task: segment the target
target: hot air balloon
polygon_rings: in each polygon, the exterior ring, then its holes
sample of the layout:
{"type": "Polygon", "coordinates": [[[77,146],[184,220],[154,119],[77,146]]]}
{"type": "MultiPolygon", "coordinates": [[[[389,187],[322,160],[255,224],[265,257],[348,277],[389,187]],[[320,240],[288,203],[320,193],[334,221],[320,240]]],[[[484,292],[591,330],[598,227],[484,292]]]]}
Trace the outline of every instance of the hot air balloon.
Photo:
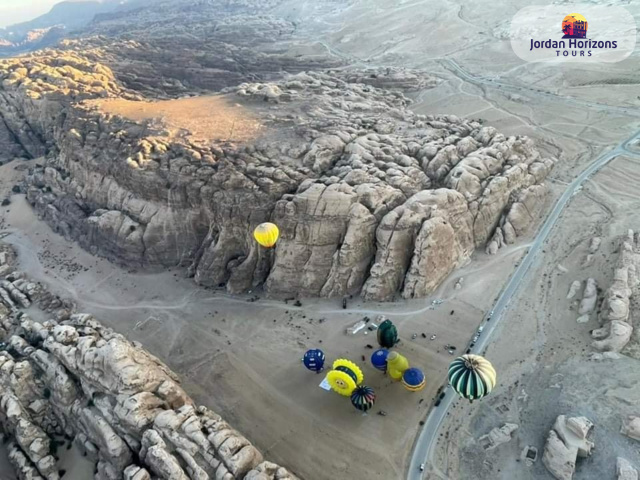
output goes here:
{"type": "Polygon", "coordinates": [[[426,385],[426,380],[423,372],[419,369],[414,367],[415,368],[410,368],[405,371],[402,377],[402,383],[405,388],[410,391],[415,392],[422,390],[426,385]]]}
{"type": "Polygon", "coordinates": [[[357,386],[361,384],[364,378],[361,369],[354,363],[345,359],[336,359],[333,364],[332,369],[327,375],[327,380],[331,388],[336,392],[344,396],[350,396],[357,386]]]}
{"type": "Polygon", "coordinates": [[[392,379],[396,381],[401,380],[404,373],[409,367],[408,360],[403,356],[396,352],[390,352],[387,358],[387,372],[392,379]]]}
{"type": "Polygon", "coordinates": [[[496,385],[496,373],[491,363],[481,356],[470,354],[456,358],[449,366],[448,375],[449,382],[455,391],[461,396],[467,399],[471,402],[476,399],[479,399],[489,394],[496,385]]]}
{"type": "Polygon", "coordinates": [[[311,349],[306,352],[303,358],[303,362],[306,368],[317,373],[322,372],[325,359],[325,356],[321,349],[311,349]]]}
{"type": "Polygon", "coordinates": [[[257,226],[254,231],[254,237],[257,242],[262,246],[268,248],[273,247],[276,243],[279,237],[279,229],[275,224],[266,222],[268,223],[263,223],[257,226]]]}
{"type": "Polygon", "coordinates": [[[384,348],[392,348],[398,341],[398,334],[396,328],[391,321],[387,319],[380,324],[378,328],[377,335],[377,339],[380,346],[384,348]]]}
{"type": "Polygon", "coordinates": [[[362,412],[366,412],[372,408],[375,402],[376,398],[375,393],[373,389],[367,386],[360,386],[355,389],[351,395],[351,402],[354,407],[362,412]]]}
{"type": "Polygon", "coordinates": [[[389,354],[388,350],[383,348],[375,351],[371,357],[371,362],[374,367],[375,368],[381,371],[386,372],[387,368],[387,358],[389,354]]]}

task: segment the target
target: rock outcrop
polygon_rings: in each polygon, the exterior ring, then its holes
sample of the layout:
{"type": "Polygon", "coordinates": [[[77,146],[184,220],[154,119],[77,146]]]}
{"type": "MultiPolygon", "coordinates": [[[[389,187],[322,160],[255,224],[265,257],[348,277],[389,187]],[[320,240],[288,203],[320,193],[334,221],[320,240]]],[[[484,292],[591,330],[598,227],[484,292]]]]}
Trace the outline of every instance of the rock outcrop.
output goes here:
{"type": "Polygon", "coordinates": [[[137,123],[95,109],[94,104],[70,103],[55,94],[58,82],[74,92],[73,99],[125,96],[133,100],[136,94],[117,84],[109,68],[97,66],[75,54],[50,52],[47,56],[1,63],[6,107],[16,113],[9,123],[33,157],[53,152],[29,177],[28,200],[51,226],[89,250],[128,265],[153,266],[188,265],[198,283],[239,292],[263,283],[271,294],[339,296],[361,292],[368,299],[391,300],[397,293],[406,298],[428,295],[455,268],[467,262],[475,247],[485,244],[499,222],[512,194],[535,184],[554,162],[541,158],[528,138],[504,137],[488,126],[450,116],[426,117],[409,112],[405,97],[322,73],[300,74],[278,84],[242,85],[221,97],[222,103],[238,102],[264,125],[269,135],[240,146],[214,140],[210,147],[166,132],[150,123],[137,123]],[[273,255],[259,249],[250,236],[254,225],[270,219],[281,227],[281,238],[273,255]],[[290,120],[295,111],[296,131],[285,127],[290,120]],[[264,99],[280,106],[266,110],[264,99]]]}
{"type": "MultiPolygon", "coordinates": [[[[507,137],[478,121],[447,115],[415,115],[402,91],[434,87],[438,80],[424,72],[400,69],[326,70],[343,62],[325,54],[294,55],[279,53],[273,42],[285,49],[299,33],[291,21],[269,14],[280,2],[228,1],[200,2],[196,5],[171,0],[150,8],[100,17],[89,26],[92,36],[63,41],[59,47],[20,58],[0,61],[0,139],[13,139],[9,156],[47,157],[28,175],[27,199],[53,229],[90,251],[129,266],[152,267],[184,266],[197,283],[238,293],[263,285],[270,295],[342,296],[361,293],[368,300],[421,297],[429,294],[455,269],[468,261],[474,249],[496,243],[499,236],[508,244],[525,232],[544,204],[544,181],[555,161],[542,156],[528,137],[507,137]],[[172,123],[168,110],[181,108],[179,96],[217,92],[217,96],[194,99],[189,108],[212,111],[200,122],[206,126],[229,123],[229,129],[195,131],[172,123]],[[254,227],[265,220],[279,224],[282,237],[273,252],[260,249],[250,235],[254,227]],[[119,99],[123,110],[114,109],[105,99],[119,99]],[[122,111],[148,112],[137,120],[122,111]],[[213,10],[218,19],[214,29],[209,25],[213,10]],[[122,39],[134,24],[133,39],[122,39]],[[160,104],[149,100],[173,98],[160,104]]],[[[344,9],[344,2],[325,2],[321,8],[344,9]]]]}
{"type": "Polygon", "coordinates": [[[571,284],[566,298],[570,300],[574,298],[580,289],[582,284],[581,280],[576,280],[571,283],[571,284]]]}
{"type": "Polygon", "coordinates": [[[603,326],[593,331],[592,336],[595,340],[592,346],[601,351],[620,352],[628,343],[633,332],[633,326],[630,319],[630,298],[638,292],[638,268],[640,264],[640,245],[638,235],[630,229],[626,236],[622,237],[620,243],[620,252],[614,272],[614,280],[605,295],[602,307],[602,311],[600,320],[603,326]]]}
{"type": "Polygon", "coordinates": [[[631,415],[624,419],[623,420],[621,429],[621,433],[633,439],[640,441],[640,416],[635,416],[631,415]]]}
{"type": "Polygon", "coordinates": [[[598,291],[597,282],[592,278],[588,278],[586,282],[582,298],[578,308],[578,316],[577,323],[584,323],[588,322],[591,314],[594,310],[598,299],[598,291]]]}
{"type": "Polygon", "coordinates": [[[589,251],[582,263],[582,268],[587,267],[592,265],[594,256],[598,250],[601,244],[601,237],[593,237],[590,242],[589,247],[589,251]]]}
{"type": "MultiPolygon", "coordinates": [[[[505,245],[509,245],[515,243],[517,237],[526,235],[534,223],[540,216],[545,205],[545,200],[548,190],[545,184],[535,184],[514,193],[508,204],[504,214],[501,218],[493,236],[486,249],[488,254],[495,254],[499,248],[505,245]]],[[[543,180],[552,166],[552,162],[551,161],[539,166],[538,171],[531,172],[538,175],[539,181],[543,180]]]]}
{"type": "MultiPolygon", "coordinates": [[[[313,70],[323,70],[342,66],[344,61],[333,56],[305,28],[305,23],[273,11],[282,1],[245,1],[211,0],[206,1],[156,0],[133,10],[114,12],[97,16],[84,30],[81,37],[63,40],[58,48],[84,53],[92,61],[109,65],[123,85],[144,93],[145,97],[170,98],[181,95],[216,91],[248,81],[265,81],[284,72],[294,73],[313,70]],[[297,42],[305,42],[304,55],[299,54],[297,42]]],[[[382,77],[396,89],[434,82],[429,76],[404,74],[400,71],[382,77]]],[[[338,10],[348,8],[351,1],[321,2],[316,7],[319,14],[325,9],[338,10]]]]}
{"type": "Polygon", "coordinates": [[[581,300],[578,312],[581,315],[590,314],[594,310],[597,300],[597,284],[594,278],[589,278],[586,282],[582,300],[581,300]]]}
{"type": "Polygon", "coordinates": [[[11,303],[3,296],[0,304],[0,367],[0,424],[8,439],[8,456],[20,478],[59,480],[57,459],[52,453],[52,444],[60,439],[72,440],[84,455],[96,462],[95,479],[110,480],[130,479],[195,480],[217,479],[292,480],[296,477],[280,466],[264,461],[260,452],[245,438],[209,409],[196,405],[180,386],[178,378],[164,364],[141,347],[102,325],[90,314],[71,314],[72,307],[63,300],[52,311],[53,318],[43,323],[34,321],[22,311],[25,298],[37,305],[52,307],[51,296],[42,285],[34,284],[19,273],[10,273],[2,283],[11,303]]]}
{"type": "Polygon", "coordinates": [[[578,457],[585,458],[589,456],[594,446],[587,438],[593,427],[593,423],[584,417],[573,417],[567,418],[563,415],[559,415],[556,420],[553,427],[550,431],[545,446],[542,461],[552,475],[559,480],[572,480],[575,469],[576,461],[578,457]]]}
{"type": "Polygon", "coordinates": [[[621,457],[617,458],[616,468],[617,480],[638,480],[638,472],[629,461],[621,457]]]}
{"type": "Polygon", "coordinates": [[[507,423],[501,427],[492,429],[489,433],[480,437],[478,441],[485,450],[492,450],[500,445],[510,441],[513,433],[518,429],[518,425],[507,423]]]}

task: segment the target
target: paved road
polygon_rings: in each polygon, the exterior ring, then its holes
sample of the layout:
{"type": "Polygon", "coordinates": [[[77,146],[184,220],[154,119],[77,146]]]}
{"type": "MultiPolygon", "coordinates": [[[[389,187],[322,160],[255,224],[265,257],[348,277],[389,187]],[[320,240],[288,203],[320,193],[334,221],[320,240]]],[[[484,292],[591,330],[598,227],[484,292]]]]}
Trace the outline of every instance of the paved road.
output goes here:
{"type": "MultiPolygon", "coordinates": [[[[602,155],[595,160],[570,184],[557,202],[532,243],[528,251],[514,272],[495,304],[491,319],[485,317],[482,335],[471,352],[477,354],[483,351],[489,342],[491,336],[502,318],[503,312],[520,287],[521,283],[557,222],[562,212],[570,200],[579,190],[585,181],[616,157],[622,155],[640,157],[639,153],[630,147],[633,142],[640,139],[640,130],[630,138],[622,142],[611,151],[602,155]]],[[[407,480],[422,480],[424,473],[420,471],[420,464],[430,465],[439,430],[453,403],[460,398],[448,386],[445,390],[445,396],[440,405],[432,410],[421,432],[415,445],[407,476],[407,480]]]]}

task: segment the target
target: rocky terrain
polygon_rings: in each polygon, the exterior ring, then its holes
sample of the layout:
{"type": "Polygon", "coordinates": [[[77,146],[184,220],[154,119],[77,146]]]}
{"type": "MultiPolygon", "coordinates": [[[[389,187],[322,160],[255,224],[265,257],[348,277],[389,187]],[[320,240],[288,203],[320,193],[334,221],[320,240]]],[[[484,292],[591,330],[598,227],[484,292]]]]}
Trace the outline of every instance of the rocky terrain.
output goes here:
{"type": "Polygon", "coordinates": [[[468,429],[469,433],[453,435],[444,448],[447,454],[439,459],[449,475],[466,478],[476,472],[477,478],[557,479],[600,478],[637,479],[640,462],[637,443],[640,439],[640,421],[638,414],[640,391],[637,386],[639,339],[637,331],[638,305],[638,240],[636,230],[628,227],[638,223],[635,188],[637,160],[621,157],[597,175],[582,197],[577,197],[568,208],[566,220],[543,246],[547,253],[533,272],[520,297],[507,313],[499,340],[487,350],[486,357],[495,359],[503,373],[501,393],[484,401],[474,412],[465,405],[456,405],[452,426],[459,432],[468,429]],[[496,427],[506,423],[518,424],[518,429],[511,433],[511,440],[496,427]],[[540,453],[538,461],[526,455],[533,449],[540,453]],[[496,443],[498,448],[486,448],[496,443]]]}
{"type": "MultiPolygon", "coordinates": [[[[136,4],[126,4],[117,11],[100,15],[82,31],[80,38],[71,37],[60,42],[59,48],[79,52],[92,62],[108,65],[122,84],[144,94],[147,98],[174,98],[179,95],[203,94],[238,85],[245,81],[262,81],[274,78],[281,79],[284,74],[343,66],[346,62],[329,54],[324,46],[301,31],[302,27],[285,15],[274,10],[282,1],[225,0],[207,1],[179,0],[154,1],[152,8],[132,8],[136,4]]],[[[346,9],[349,2],[323,1],[318,6],[319,10],[346,9]]]]}
{"type": "Polygon", "coordinates": [[[637,235],[630,229],[627,234],[620,239],[619,253],[617,263],[615,267],[613,281],[606,293],[602,303],[601,321],[603,327],[592,331],[592,335],[595,340],[593,346],[600,351],[619,352],[625,348],[631,339],[633,327],[630,315],[630,306],[631,298],[637,295],[639,286],[637,274],[637,269],[640,264],[640,250],[637,235]]]}
{"type": "MultiPolygon", "coordinates": [[[[246,433],[266,456],[309,478],[403,478],[417,429],[434,403],[450,360],[449,345],[464,349],[524,254],[541,217],[583,169],[618,144],[620,156],[576,190],[505,311],[485,352],[499,371],[499,385],[488,399],[451,408],[425,477],[524,480],[562,478],[637,480],[640,398],[636,384],[640,339],[637,323],[637,234],[637,164],[637,144],[623,145],[638,128],[635,56],[619,64],[561,68],[515,60],[508,42],[508,20],[526,1],[498,1],[495,5],[404,1],[162,0],[124,12],[107,12],[52,48],[0,63],[0,160],[7,178],[0,189],[10,203],[3,212],[23,269],[33,278],[59,281],[51,315],[38,306],[20,309],[21,279],[0,268],[9,281],[0,297],[23,311],[10,313],[5,321],[12,361],[35,363],[13,348],[34,348],[58,359],[77,386],[82,408],[92,413],[54,420],[73,429],[50,437],[54,446],[65,441],[106,478],[124,463],[86,423],[85,415],[99,414],[132,453],[127,476],[193,478],[235,475],[232,458],[204,432],[194,440],[182,427],[182,418],[207,426],[214,410],[246,433]],[[171,405],[158,389],[143,390],[168,409],[145,416],[145,435],[126,422],[138,416],[128,393],[115,395],[80,365],[64,362],[66,349],[79,350],[88,327],[95,342],[113,343],[118,331],[141,343],[180,374],[185,388],[201,407],[171,405]],[[427,387],[418,399],[389,384],[366,362],[371,337],[344,335],[345,330],[366,315],[373,319],[383,313],[397,321],[406,353],[426,371],[427,387]],[[321,347],[330,358],[353,355],[378,395],[377,415],[361,416],[319,387],[315,376],[299,367],[303,350],[321,347]],[[282,237],[274,250],[258,249],[250,232],[264,220],[279,224],[282,237]],[[293,297],[350,297],[346,311],[334,300],[279,301],[293,297]],[[227,290],[232,296],[195,288],[182,272],[202,286],[227,290]],[[76,312],[67,295],[101,321],[76,312]],[[45,231],[32,212],[68,240],[45,231]],[[12,166],[30,167],[25,181],[12,166]],[[44,250],[30,256],[33,244],[44,250]],[[403,299],[388,306],[376,302],[403,299]]],[[[122,339],[120,345],[165,381],[179,382],[137,344],[122,339]]],[[[12,459],[39,468],[11,433],[12,459]]],[[[50,426],[27,407],[23,408],[46,434],[50,426]]],[[[266,478],[291,475],[265,463],[266,478]]],[[[261,458],[244,465],[257,479],[261,458]]],[[[37,397],[55,410],[52,390],[37,397]]],[[[57,471],[69,461],[58,448],[57,471]]]]}
{"type": "Polygon", "coordinates": [[[11,34],[3,34],[0,29],[0,56],[9,56],[17,54],[21,52],[46,47],[58,41],[63,37],[65,32],[64,28],[57,26],[29,30],[23,34],[17,34],[12,32],[11,34]]]}
{"type": "Polygon", "coordinates": [[[542,458],[543,463],[556,479],[561,480],[572,480],[575,470],[575,465],[578,457],[585,458],[591,455],[592,451],[595,447],[594,443],[587,439],[591,430],[594,426],[589,419],[582,417],[567,418],[561,414],[557,419],[549,433],[542,458]]]}
{"type": "Polygon", "coordinates": [[[468,261],[474,249],[491,243],[492,252],[526,230],[542,200],[543,182],[555,160],[543,157],[527,137],[506,137],[479,122],[450,116],[425,116],[412,113],[402,92],[379,89],[368,83],[404,87],[434,82],[427,75],[390,69],[365,75],[351,72],[301,73],[273,83],[245,83],[223,90],[219,101],[238,106],[239,115],[255,118],[265,129],[249,141],[231,142],[225,134],[214,138],[194,138],[153,118],[154,103],[148,103],[149,120],[135,122],[111,113],[95,99],[118,97],[143,102],[142,94],[125,86],[108,66],[95,63],[83,54],[69,51],[49,51],[29,57],[4,61],[0,65],[2,84],[0,107],[8,134],[30,158],[46,157],[28,178],[28,199],[52,227],[91,251],[118,262],[147,267],[185,265],[199,284],[240,292],[263,284],[273,296],[295,291],[300,295],[341,296],[361,292],[367,299],[386,300],[424,296],[433,291],[454,269],[468,261]],[[269,219],[281,227],[282,236],[274,254],[259,249],[250,236],[254,226],[269,219]]]}
{"type": "Polygon", "coordinates": [[[58,465],[57,447],[73,442],[82,455],[95,463],[95,478],[141,480],[154,478],[170,480],[243,479],[263,480],[296,478],[282,467],[263,460],[262,455],[240,434],[209,409],[197,406],[181,388],[177,376],[159,360],[134,343],[100,324],[92,315],[75,313],[73,303],[50,294],[42,284],[34,283],[19,272],[6,273],[15,255],[3,244],[0,254],[3,272],[0,294],[0,424],[10,461],[21,479],[38,480],[56,480],[65,475],[58,465]],[[28,314],[35,309],[50,318],[42,323],[32,320],[28,314]]]}
{"type": "Polygon", "coordinates": [[[96,16],[107,13],[121,13],[148,5],[148,0],[103,0],[99,1],[85,0],[68,0],[55,3],[50,11],[29,21],[11,25],[0,29],[0,56],[12,56],[22,53],[54,45],[63,38],[75,33],[92,22],[96,16]]]}

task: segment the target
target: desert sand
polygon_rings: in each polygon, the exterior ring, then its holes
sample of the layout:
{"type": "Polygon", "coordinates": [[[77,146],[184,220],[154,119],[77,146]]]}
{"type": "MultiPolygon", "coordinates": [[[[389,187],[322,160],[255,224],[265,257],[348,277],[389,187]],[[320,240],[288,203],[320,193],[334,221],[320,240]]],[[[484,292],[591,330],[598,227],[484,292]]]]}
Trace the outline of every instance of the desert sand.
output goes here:
{"type": "MultiPolygon", "coordinates": [[[[302,299],[302,306],[248,296],[229,296],[199,288],[173,271],[146,273],[123,269],[91,255],[56,234],[36,218],[22,195],[13,195],[11,205],[2,208],[2,230],[18,251],[20,268],[100,318],[102,322],[142,344],[182,376],[184,386],[200,404],[211,406],[253,441],[267,455],[307,479],[342,478],[402,479],[419,424],[426,416],[451,360],[443,345],[452,344],[461,352],[527,247],[527,237],[493,257],[477,251],[469,265],[456,271],[433,296],[420,300],[381,304],[352,299],[344,311],[337,301],[302,299]],[[364,316],[374,317],[384,313],[398,325],[402,342],[398,349],[427,374],[427,389],[412,395],[368,365],[374,334],[347,336],[344,329],[364,316]],[[329,360],[346,357],[362,365],[367,384],[375,388],[379,399],[367,417],[353,410],[347,400],[317,387],[323,377],[306,371],[299,362],[306,348],[323,348],[329,360]],[[460,277],[465,279],[460,290],[453,288],[460,277]],[[445,301],[429,310],[434,299],[445,301]]],[[[469,406],[460,402],[442,433],[437,466],[428,478],[491,478],[510,479],[551,478],[539,460],[531,470],[515,460],[524,445],[544,446],[544,437],[558,413],[589,415],[596,425],[596,443],[601,461],[589,460],[578,467],[580,478],[611,478],[617,453],[640,465],[637,447],[617,433],[622,412],[630,409],[628,399],[638,400],[631,373],[638,368],[637,333],[628,359],[614,367],[621,372],[611,377],[609,365],[586,363],[586,355],[591,352],[589,331],[597,326],[595,319],[579,325],[565,295],[572,281],[594,277],[605,289],[612,276],[612,259],[617,237],[640,223],[638,208],[638,157],[620,158],[601,171],[569,205],[536,267],[531,270],[487,354],[500,373],[499,386],[489,399],[469,406]],[[487,459],[473,440],[507,421],[520,424],[517,439],[487,459]],[[581,267],[591,237],[598,235],[604,240],[592,266],[581,267]]],[[[599,154],[631,136],[640,126],[635,85],[616,81],[618,77],[640,82],[637,55],[615,66],[574,66],[525,64],[511,54],[508,40],[502,36],[511,14],[528,2],[502,1],[488,6],[424,1],[377,1],[355,3],[346,11],[313,16],[313,2],[296,2],[295,15],[308,20],[328,51],[357,65],[398,65],[423,68],[442,79],[438,87],[414,93],[412,110],[423,114],[445,113],[481,119],[507,134],[526,134],[560,160],[550,178],[551,204],[569,180],[599,154]]],[[[0,191],[3,198],[21,175],[13,163],[0,167],[0,191]]]]}
{"type": "Polygon", "coordinates": [[[242,142],[258,136],[265,127],[245,109],[240,105],[232,103],[232,99],[219,96],[202,97],[150,102],[138,102],[122,99],[112,99],[97,101],[88,101],[87,104],[109,114],[118,115],[140,122],[150,122],[157,121],[174,131],[186,131],[196,140],[218,140],[234,142],[242,142]]]}
{"type": "MultiPolygon", "coordinates": [[[[195,287],[192,282],[173,272],[141,273],[126,271],[87,253],[39,223],[23,196],[15,195],[11,204],[4,212],[6,240],[19,251],[19,268],[38,281],[46,282],[52,290],[77,302],[79,310],[91,312],[131,340],[137,340],[182,376],[183,386],[199,402],[214,409],[240,430],[253,432],[251,439],[268,457],[285,462],[306,479],[321,475],[385,478],[401,476],[419,422],[426,416],[452,357],[443,346],[452,344],[462,351],[489,305],[486,292],[499,286],[501,270],[518,259],[523,247],[515,248],[500,257],[481,256],[443,287],[442,295],[401,305],[364,303],[354,298],[344,311],[338,301],[303,299],[301,308],[281,301],[255,300],[253,296],[227,296],[195,287]],[[367,315],[374,320],[380,314],[390,317],[399,328],[401,343],[397,349],[425,371],[428,386],[420,393],[410,393],[373,368],[368,360],[377,345],[374,332],[347,335],[344,329],[367,315]],[[374,410],[365,417],[352,408],[348,400],[318,387],[324,376],[305,371],[300,359],[308,348],[323,348],[328,363],[337,358],[350,358],[362,367],[366,381],[379,395],[374,410]],[[453,289],[459,277],[464,277],[464,290],[453,289]],[[430,309],[432,300],[442,298],[445,302],[430,309]],[[354,463],[353,458],[368,459],[354,463]]],[[[13,163],[0,167],[3,179],[12,178],[13,163]]]]}
{"type": "MultiPolygon", "coordinates": [[[[634,377],[638,367],[638,336],[636,331],[621,360],[589,361],[589,354],[594,352],[589,332],[599,326],[593,313],[587,323],[576,323],[578,315],[567,296],[571,282],[593,277],[605,290],[612,280],[614,259],[619,250],[619,237],[638,222],[636,181],[639,158],[620,157],[602,170],[574,200],[565,213],[563,224],[555,231],[546,248],[546,255],[541,259],[518,297],[511,306],[496,341],[488,348],[487,355],[495,360],[496,367],[502,372],[501,386],[496,395],[480,406],[471,408],[459,401],[456,418],[447,424],[445,436],[449,439],[441,442],[435,478],[465,478],[472,471],[481,471],[482,479],[494,475],[504,478],[551,478],[540,461],[529,469],[515,460],[526,445],[533,445],[542,453],[546,433],[559,413],[586,415],[597,425],[594,435],[598,458],[578,462],[576,476],[588,479],[609,477],[615,468],[616,455],[623,457],[637,465],[640,459],[634,441],[619,434],[622,418],[634,411],[639,399],[634,377]],[[479,436],[507,421],[521,424],[513,442],[491,455],[484,454],[476,441],[479,436]],[[602,237],[602,243],[591,265],[583,265],[593,236],[602,237]]],[[[635,322],[638,314],[632,307],[632,317],[635,322]]]]}

